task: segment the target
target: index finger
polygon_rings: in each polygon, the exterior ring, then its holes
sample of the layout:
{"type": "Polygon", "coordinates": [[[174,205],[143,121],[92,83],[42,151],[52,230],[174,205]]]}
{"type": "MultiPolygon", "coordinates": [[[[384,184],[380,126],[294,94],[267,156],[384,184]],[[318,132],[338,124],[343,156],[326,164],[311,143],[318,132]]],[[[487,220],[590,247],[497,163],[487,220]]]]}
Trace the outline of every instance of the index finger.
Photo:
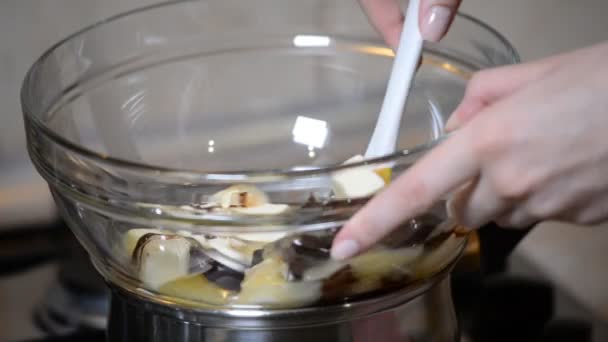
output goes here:
{"type": "Polygon", "coordinates": [[[344,259],[355,255],[367,249],[397,227],[407,219],[423,213],[446,194],[475,177],[479,172],[480,165],[472,150],[473,125],[467,125],[462,130],[455,133],[440,145],[433,149],[399,177],[388,187],[377,195],[348,221],[335,238],[332,248],[332,257],[336,259],[344,259]]]}
{"type": "Polygon", "coordinates": [[[398,45],[402,29],[403,28],[404,16],[400,6],[397,0],[359,0],[369,20],[378,32],[380,32],[384,40],[391,48],[396,49],[398,45]]]}

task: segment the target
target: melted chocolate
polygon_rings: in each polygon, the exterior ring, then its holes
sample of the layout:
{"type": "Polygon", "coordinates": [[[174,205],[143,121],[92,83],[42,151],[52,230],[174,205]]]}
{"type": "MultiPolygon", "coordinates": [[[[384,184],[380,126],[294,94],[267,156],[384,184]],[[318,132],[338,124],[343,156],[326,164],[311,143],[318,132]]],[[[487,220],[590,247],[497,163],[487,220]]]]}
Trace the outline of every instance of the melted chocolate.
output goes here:
{"type": "Polygon", "coordinates": [[[307,255],[299,254],[292,248],[290,248],[282,253],[283,259],[288,265],[287,281],[294,281],[301,280],[303,275],[304,271],[314,266],[318,265],[321,260],[319,258],[313,257],[307,255]]]}
{"type": "Polygon", "coordinates": [[[318,265],[330,258],[330,250],[333,237],[333,232],[315,232],[305,234],[291,235],[275,242],[265,251],[268,253],[277,253],[284,262],[288,265],[287,281],[296,281],[302,279],[303,273],[310,268],[318,265]]]}
{"type": "Polygon", "coordinates": [[[353,273],[351,267],[347,265],[325,280],[323,281],[322,290],[322,300],[326,301],[333,300],[345,295],[349,292],[349,288],[352,284],[356,283],[357,279],[353,273]]]}
{"type": "Polygon", "coordinates": [[[433,249],[438,247],[439,246],[453,234],[453,232],[451,231],[446,231],[448,232],[443,232],[437,235],[425,242],[424,248],[427,249],[433,249]]]}
{"type": "Polygon", "coordinates": [[[241,291],[241,283],[244,278],[244,274],[233,270],[222,265],[214,261],[211,269],[204,273],[203,272],[203,276],[209,281],[224,289],[231,291],[241,291]]]}
{"type": "Polygon", "coordinates": [[[402,287],[406,284],[412,282],[414,279],[411,274],[401,273],[393,273],[395,274],[390,274],[386,276],[381,279],[381,284],[380,289],[393,289],[402,287]]]}

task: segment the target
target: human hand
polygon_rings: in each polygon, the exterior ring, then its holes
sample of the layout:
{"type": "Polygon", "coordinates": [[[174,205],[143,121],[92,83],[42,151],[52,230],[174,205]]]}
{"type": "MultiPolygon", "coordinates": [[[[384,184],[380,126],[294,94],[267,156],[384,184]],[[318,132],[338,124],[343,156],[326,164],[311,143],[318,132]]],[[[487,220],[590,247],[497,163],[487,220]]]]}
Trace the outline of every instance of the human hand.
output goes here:
{"type": "Polygon", "coordinates": [[[465,97],[448,122],[447,129],[458,129],[442,143],[432,150],[373,199],[347,222],[334,241],[332,256],[339,259],[364,251],[407,219],[423,213],[433,204],[451,193],[450,212],[461,223],[474,229],[494,219],[501,225],[512,227],[523,227],[540,220],[553,219],[582,224],[597,223],[608,219],[608,95],[608,42],[590,48],[536,62],[482,71],[475,75],[467,87],[465,97]]]}
{"type": "MultiPolygon", "coordinates": [[[[399,5],[398,0],[359,0],[369,19],[374,26],[382,35],[387,44],[393,49],[397,48],[403,25],[404,17],[403,12],[399,5]]],[[[419,15],[420,28],[423,39],[436,42],[440,40],[446,33],[462,0],[422,0],[419,15]]]]}

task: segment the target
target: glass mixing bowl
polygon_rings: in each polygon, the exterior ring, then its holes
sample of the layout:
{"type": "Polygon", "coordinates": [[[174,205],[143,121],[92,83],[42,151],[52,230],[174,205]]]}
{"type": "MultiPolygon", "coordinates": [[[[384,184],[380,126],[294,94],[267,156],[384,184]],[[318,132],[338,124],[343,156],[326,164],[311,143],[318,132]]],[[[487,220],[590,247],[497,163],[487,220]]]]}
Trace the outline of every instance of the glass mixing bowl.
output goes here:
{"type": "Polygon", "coordinates": [[[425,44],[423,60],[400,129],[397,153],[368,161],[356,157],[364,152],[377,118],[394,55],[378,37],[355,1],[222,0],[173,2],[141,9],[103,21],[67,38],[48,50],[32,67],[23,83],[22,98],[29,152],[38,171],[45,177],[61,212],[103,276],[114,285],[163,304],[202,308],[243,307],[294,308],[350,302],[416,287],[453,265],[466,241],[466,232],[447,217],[444,203],[439,203],[426,214],[406,221],[400,229],[365,254],[343,262],[332,261],[328,252],[332,238],[344,222],[377,191],[418,159],[443,137],[443,123],[462,97],[468,79],[475,70],[517,62],[518,57],[507,41],[489,27],[467,15],[458,15],[448,36],[439,44],[425,44]]]}

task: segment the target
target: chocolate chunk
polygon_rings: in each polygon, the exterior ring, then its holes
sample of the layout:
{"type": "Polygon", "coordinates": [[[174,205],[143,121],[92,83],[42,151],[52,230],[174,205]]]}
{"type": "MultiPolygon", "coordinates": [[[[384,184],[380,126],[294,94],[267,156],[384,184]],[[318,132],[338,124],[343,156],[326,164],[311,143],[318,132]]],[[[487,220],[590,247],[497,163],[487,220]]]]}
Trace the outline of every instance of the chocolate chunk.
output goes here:
{"type": "Polygon", "coordinates": [[[288,281],[298,281],[302,279],[305,270],[315,265],[307,259],[299,257],[291,259],[288,263],[288,272],[286,276],[288,281]]]}
{"type": "Polygon", "coordinates": [[[292,246],[296,253],[306,255],[315,258],[329,258],[330,254],[331,243],[331,239],[322,238],[310,235],[302,235],[295,238],[292,242],[292,246]]]}
{"type": "Polygon", "coordinates": [[[324,281],[322,287],[322,300],[330,300],[339,298],[347,295],[349,291],[349,287],[357,281],[356,277],[354,275],[350,266],[346,265],[345,267],[335,273],[324,281]]]}
{"type": "Polygon", "coordinates": [[[264,260],[264,250],[262,249],[257,249],[259,250],[255,250],[252,257],[252,267],[260,263],[264,260]]]}
{"type": "MultiPolygon", "coordinates": [[[[304,272],[308,269],[319,265],[327,261],[330,257],[330,249],[333,238],[337,230],[332,229],[310,232],[303,234],[290,235],[265,246],[262,257],[269,255],[277,256],[287,264],[287,269],[286,280],[293,281],[301,280],[304,272]]],[[[254,264],[260,259],[254,256],[255,259],[254,264]]]]}
{"type": "Polygon", "coordinates": [[[287,280],[292,281],[302,279],[303,273],[310,268],[316,266],[329,259],[330,255],[330,249],[333,236],[327,232],[321,231],[311,233],[289,236],[274,243],[274,251],[278,253],[288,266],[287,280]]]}
{"type": "Polygon", "coordinates": [[[220,287],[227,290],[234,291],[240,291],[241,287],[241,283],[244,278],[243,274],[226,267],[216,262],[215,261],[212,268],[203,274],[206,279],[214,283],[220,287]]]}
{"type": "Polygon", "coordinates": [[[347,207],[351,207],[362,206],[366,204],[369,199],[367,198],[344,199],[340,199],[332,198],[331,200],[325,203],[324,202],[324,207],[327,208],[331,209],[335,209],[347,207]]]}
{"type": "Polygon", "coordinates": [[[302,207],[303,209],[314,208],[318,208],[322,206],[322,204],[318,201],[314,195],[314,194],[311,193],[307,200],[302,207]]]}
{"type": "Polygon", "coordinates": [[[246,192],[239,192],[238,195],[238,200],[239,206],[244,207],[248,206],[247,205],[248,199],[248,193],[246,192]]]}
{"type": "Polygon", "coordinates": [[[292,247],[289,248],[281,252],[282,257],[288,266],[287,280],[290,281],[301,280],[303,275],[304,271],[311,267],[318,265],[323,259],[313,256],[299,253],[292,247]]]}

